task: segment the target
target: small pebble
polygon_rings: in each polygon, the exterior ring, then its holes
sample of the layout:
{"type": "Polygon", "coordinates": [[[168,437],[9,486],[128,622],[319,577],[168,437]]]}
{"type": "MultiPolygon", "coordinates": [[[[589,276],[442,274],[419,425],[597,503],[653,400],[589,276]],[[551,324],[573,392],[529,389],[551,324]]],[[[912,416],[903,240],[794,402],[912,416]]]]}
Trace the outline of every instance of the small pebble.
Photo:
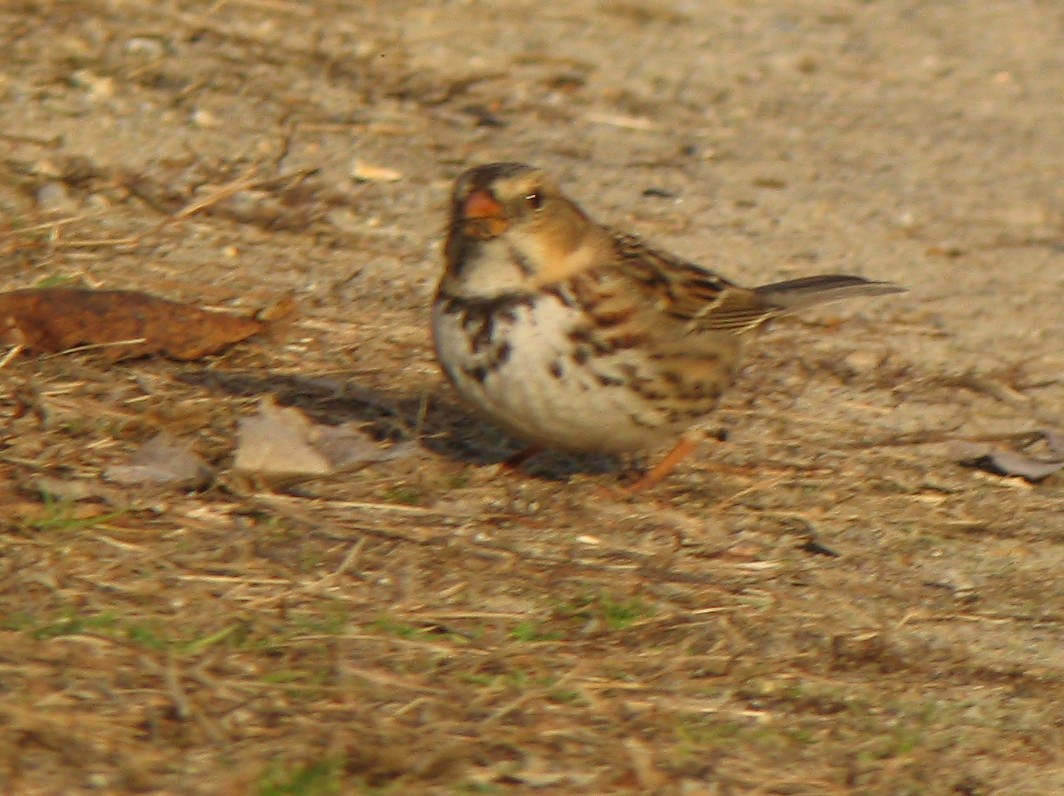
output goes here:
{"type": "Polygon", "coordinates": [[[135,37],[126,41],[125,50],[129,54],[142,56],[151,59],[157,59],[163,57],[166,53],[166,48],[160,40],[150,37],[135,37]]]}
{"type": "Polygon", "coordinates": [[[198,127],[206,129],[218,128],[221,124],[220,120],[212,113],[205,109],[197,109],[192,112],[191,119],[192,124],[198,127]]]}
{"type": "Polygon", "coordinates": [[[365,220],[356,214],[348,208],[338,207],[327,211],[325,218],[328,222],[338,229],[345,232],[354,233],[363,231],[365,227],[365,220]]]}
{"type": "Polygon", "coordinates": [[[864,373],[871,372],[882,363],[882,355],[878,352],[871,350],[859,350],[850,353],[843,358],[843,364],[856,373],[864,373]]]}
{"type": "Polygon", "coordinates": [[[75,72],[71,75],[71,82],[75,85],[87,89],[91,100],[97,102],[111,98],[115,93],[115,83],[112,77],[99,75],[89,70],[83,69],[75,72]]]}
{"type": "Polygon", "coordinates": [[[48,211],[59,211],[72,209],[76,203],[71,197],[65,184],[57,181],[49,181],[40,186],[36,193],[36,203],[42,209],[48,211]]]}

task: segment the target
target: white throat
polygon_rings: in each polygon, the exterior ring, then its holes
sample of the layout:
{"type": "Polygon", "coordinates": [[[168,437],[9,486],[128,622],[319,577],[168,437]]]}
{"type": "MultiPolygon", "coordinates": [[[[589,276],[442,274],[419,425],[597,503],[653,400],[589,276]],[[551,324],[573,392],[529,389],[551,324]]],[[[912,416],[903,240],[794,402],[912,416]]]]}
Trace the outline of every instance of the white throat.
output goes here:
{"type": "Polygon", "coordinates": [[[528,262],[502,237],[482,242],[468,253],[458,273],[447,275],[443,287],[448,294],[471,299],[491,299],[503,296],[532,292],[536,286],[535,276],[528,262]]]}

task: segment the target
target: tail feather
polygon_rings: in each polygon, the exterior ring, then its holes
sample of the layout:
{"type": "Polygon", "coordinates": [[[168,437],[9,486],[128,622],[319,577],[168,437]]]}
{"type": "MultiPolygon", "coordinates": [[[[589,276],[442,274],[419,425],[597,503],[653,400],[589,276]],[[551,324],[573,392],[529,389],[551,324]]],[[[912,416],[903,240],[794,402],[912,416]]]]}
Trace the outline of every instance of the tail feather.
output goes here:
{"type": "Polygon", "coordinates": [[[887,282],[869,280],[858,276],[840,275],[819,275],[778,282],[754,288],[755,292],[767,303],[775,306],[786,312],[792,312],[817,305],[860,296],[871,296],[905,292],[906,288],[887,282]]]}

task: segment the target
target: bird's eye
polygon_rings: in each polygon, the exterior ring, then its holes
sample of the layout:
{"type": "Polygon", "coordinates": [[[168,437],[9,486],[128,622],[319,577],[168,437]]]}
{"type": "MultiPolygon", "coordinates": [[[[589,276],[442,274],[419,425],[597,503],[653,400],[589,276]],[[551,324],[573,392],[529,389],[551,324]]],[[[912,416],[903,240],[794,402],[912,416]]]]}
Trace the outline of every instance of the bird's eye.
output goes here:
{"type": "Polygon", "coordinates": [[[525,196],[524,199],[528,207],[534,210],[538,210],[542,208],[544,203],[544,200],[540,193],[533,192],[525,196]]]}

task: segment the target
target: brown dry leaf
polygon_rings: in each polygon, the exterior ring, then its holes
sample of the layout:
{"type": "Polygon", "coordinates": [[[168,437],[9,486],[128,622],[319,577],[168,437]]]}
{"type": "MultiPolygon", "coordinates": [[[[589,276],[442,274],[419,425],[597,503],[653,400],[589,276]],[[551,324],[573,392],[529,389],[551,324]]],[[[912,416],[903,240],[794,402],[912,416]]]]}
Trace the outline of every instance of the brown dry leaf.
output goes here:
{"type": "Polygon", "coordinates": [[[105,470],[104,475],[108,480],[124,484],[168,484],[181,487],[196,488],[204,486],[211,478],[211,470],[201,458],[184,442],[162,433],[145,443],[130,460],[128,464],[111,466],[105,470]]]}
{"type": "Polygon", "coordinates": [[[409,454],[413,446],[407,442],[385,449],[353,425],[332,426],[313,424],[299,409],[277,406],[272,396],[262,399],[258,415],[240,421],[234,468],[240,471],[277,475],[325,475],[380,461],[395,459],[409,454]]]}
{"type": "Polygon", "coordinates": [[[76,288],[43,288],[19,290],[0,294],[0,337],[5,343],[40,352],[58,352],[81,346],[100,346],[106,355],[116,360],[159,353],[181,360],[197,359],[264,330],[268,325],[256,319],[210,311],[135,291],[99,291],[76,288]]]}
{"type": "Polygon", "coordinates": [[[971,465],[999,474],[1009,476],[1019,476],[1030,482],[1038,482],[1059,471],[1064,469],[1064,461],[1048,461],[1036,459],[1023,454],[1010,451],[992,451],[982,456],[967,460],[971,465]]]}
{"type": "Polygon", "coordinates": [[[960,463],[1005,476],[1017,476],[1033,483],[1041,481],[1057,472],[1064,470],[1064,434],[1058,431],[1048,430],[1040,432],[1050,452],[1050,458],[1035,457],[1026,453],[979,444],[967,443],[958,443],[953,446],[953,455],[960,463]]]}

